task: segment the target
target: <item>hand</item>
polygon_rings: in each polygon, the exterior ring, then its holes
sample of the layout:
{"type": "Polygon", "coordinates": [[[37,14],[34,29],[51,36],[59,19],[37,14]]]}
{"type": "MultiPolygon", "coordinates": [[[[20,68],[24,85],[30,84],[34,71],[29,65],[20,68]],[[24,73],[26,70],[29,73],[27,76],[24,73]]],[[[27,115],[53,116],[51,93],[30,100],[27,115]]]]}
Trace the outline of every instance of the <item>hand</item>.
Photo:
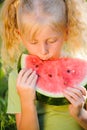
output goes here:
{"type": "Polygon", "coordinates": [[[80,116],[82,111],[83,111],[84,107],[83,109],[86,99],[86,95],[87,97],[86,93],[87,95],[86,90],[84,87],[75,87],[73,88],[67,88],[64,92],[64,96],[70,101],[71,105],[70,104],[69,109],[70,113],[73,117],[80,116]]]}
{"type": "Polygon", "coordinates": [[[31,100],[31,101],[35,100],[35,92],[36,82],[38,77],[36,73],[36,72],[31,69],[26,70],[28,69],[23,69],[19,72],[17,82],[17,90],[20,97],[22,99],[26,101],[27,99],[28,101],[31,100]]]}

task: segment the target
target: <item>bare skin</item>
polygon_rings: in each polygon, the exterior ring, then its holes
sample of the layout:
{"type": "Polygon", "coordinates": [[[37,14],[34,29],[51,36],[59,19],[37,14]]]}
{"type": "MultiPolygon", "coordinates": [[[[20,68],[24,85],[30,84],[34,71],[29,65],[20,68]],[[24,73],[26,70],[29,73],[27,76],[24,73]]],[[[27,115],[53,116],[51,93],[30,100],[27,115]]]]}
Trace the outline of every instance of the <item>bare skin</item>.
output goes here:
{"type": "MultiPolygon", "coordinates": [[[[38,77],[36,73],[31,70],[32,69],[28,70],[24,69],[25,70],[21,70],[18,76],[17,85],[17,89],[21,102],[21,113],[16,114],[16,118],[17,126],[18,130],[39,130],[38,120],[37,117],[37,113],[35,105],[35,90],[36,82],[38,77]]],[[[37,34],[34,40],[33,38],[32,41],[26,42],[26,40],[22,38],[24,43],[24,44],[31,55],[32,54],[38,56],[40,59],[45,60],[49,59],[58,58],[60,54],[61,49],[65,38],[63,33],[54,31],[48,26],[46,26],[39,32],[37,34]],[[61,37],[60,35],[61,33],[61,37]]]]}
{"type": "Polygon", "coordinates": [[[35,86],[37,79],[38,76],[37,76],[35,71],[31,71],[33,70],[31,69],[28,70],[25,69],[21,70],[18,76],[17,85],[17,90],[20,97],[21,103],[21,112],[22,110],[21,114],[16,114],[16,118],[17,126],[18,130],[39,130],[38,120],[37,115],[37,113],[35,105],[35,86]]]}
{"type": "Polygon", "coordinates": [[[77,87],[73,88],[67,88],[64,92],[64,96],[70,101],[71,105],[70,104],[69,109],[71,116],[73,116],[82,127],[86,130],[87,130],[87,112],[84,108],[84,105],[86,101],[87,93],[85,88],[83,87],[77,87]]]}
{"type": "MultiPolygon", "coordinates": [[[[39,126],[35,104],[35,88],[38,77],[37,74],[30,69],[28,70],[24,69],[22,70],[21,70],[18,76],[17,85],[17,89],[21,102],[21,113],[16,114],[16,118],[17,126],[18,130],[39,130],[39,126]]],[[[36,37],[32,41],[26,42],[25,41],[27,40],[23,39],[24,43],[24,44],[29,52],[34,55],[39,56],[40,59],[45,60],[54,58],[58,58],[60,55],[61,49],[65,38],[63,33],[53,31],[49,26],[45,28],[43,28],[43,30],[37,33],[36,37]],[[61,33],[61,37],[60,35],[61,33]]],[[[85,102],[86,90],[82,87],[76,87],[74,88],[68,88],[64,93],[65,97],[71,102],[71,104],[69,108],[70,113],[77,121],[82,127],[86,129],[87,127],[87,112],[83,107],[85,102]]]]}

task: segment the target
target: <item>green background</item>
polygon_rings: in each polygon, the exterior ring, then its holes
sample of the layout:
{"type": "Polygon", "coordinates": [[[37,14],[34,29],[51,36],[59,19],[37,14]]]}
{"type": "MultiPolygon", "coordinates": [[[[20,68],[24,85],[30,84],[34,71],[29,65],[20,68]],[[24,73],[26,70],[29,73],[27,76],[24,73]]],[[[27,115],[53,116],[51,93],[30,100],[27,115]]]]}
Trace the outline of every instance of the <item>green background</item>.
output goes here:
{"type": "MultiPolygon", "coordinates": [[[[6,114],[7,102],[7,87],[8,89],[7,83],[8,85],[7,79],[8,75],[5,74],[5,71],[2,65],[2,61],[0,56],[0,130],[16,130],[16,126],[15,119],[14,115],[6,114]]],[[[0,0],[0,11],[1,13],[1,8],[4,0],[0,0]]],[[[1,43],[1,37],[0,40],[0,55],[1,53],[1,45],[2,41],[1,43]]]]}
{"type": "MultiPolygon", "coordinates": [[[[8,88],[7,83],[8,85],[7,79],[8,75],[6,75],[4,69],[2,65],[2,61],[0,56],[0,130],[16,130],[16,126],[15,119],[14,115],[6,114],[7,100],[7,86],[8,88]]],[[[4,0],[0,0],[0,10],[1,8],[1,7],[3,3],[4,0]]],[[[0,50],[1,48],[1,37],[0,39],[0,50]]],[[[1,49],[0,52],[1,54],[1,49]]]]}

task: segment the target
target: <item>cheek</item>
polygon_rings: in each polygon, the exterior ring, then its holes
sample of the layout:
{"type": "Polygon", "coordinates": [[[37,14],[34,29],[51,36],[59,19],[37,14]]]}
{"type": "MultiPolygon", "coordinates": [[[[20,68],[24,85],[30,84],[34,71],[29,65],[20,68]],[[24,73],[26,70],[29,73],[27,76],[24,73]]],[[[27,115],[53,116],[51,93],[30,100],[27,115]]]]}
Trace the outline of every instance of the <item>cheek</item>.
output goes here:
{"type": "Polygon", "coordinates": [[[52,45],[51,52],[52,52],[56,54],[59,54],[61,52],[63,44],[63,42],[57,42],[53,47],[52,45]]]}
{"type": "Polygon", "coordinates": [[[59,40],[61,41],[59,41],[55,44],[54,44],[53,48],[56,50],[60,50],[61,49],[63,45],[63,41],[59,40]]]}
{"type": "Polygon", "coordinates": [[[37,54],[38,48],[38,46],[36,46],[30,43],[25,41],[26,40],[23,40],[23,44],[27,50],[30,54],[37,54]]]}
{"type": "Polygon", "coordinates": [[[32,54],[36,55],[39,51],[38,52],[38,47],[34,45],[30,44],[31,45],[27,45],[27,50],[28,50],[30,54],[32,54]]]}

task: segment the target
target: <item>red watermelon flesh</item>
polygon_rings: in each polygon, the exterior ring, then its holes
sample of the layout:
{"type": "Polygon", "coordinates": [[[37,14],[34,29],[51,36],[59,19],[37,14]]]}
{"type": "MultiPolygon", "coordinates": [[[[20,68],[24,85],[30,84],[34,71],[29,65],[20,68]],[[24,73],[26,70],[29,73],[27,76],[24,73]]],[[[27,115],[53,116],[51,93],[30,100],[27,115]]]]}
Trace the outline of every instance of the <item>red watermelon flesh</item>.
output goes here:
{"type": "Polygon", "coordinates": [[[63,68],[63,71],[61,73],[63,76],[63,78],[65,82],[63,83],[67,86],[70,86],[71,87],[85,85],[86,82],[87,84],[87,61],[84,61],[80,59],[75,59],[71,58],[73,59],[66,58],[65,59],[61,59],[61,62],[60,63],[63,68]]]}
{"type": "Polygon", "coordinates": [[[87,61],[81,60],[82,59],[66,58],[61,58],[54,60],[47,60],[45,61],[41,60],[37,57],[36,56],[23,54],[21,58],[21,68],[31,68],[36,71],[38,75],[38,79],[36,88],[37,92],[42,93],[40,94],[45,95],[49,97],[63,97],[63,93],[62,95],[63,90],[67,88],[67,87],[71,87],[80,86],[86,85],[87,81],[87,61]]]}

